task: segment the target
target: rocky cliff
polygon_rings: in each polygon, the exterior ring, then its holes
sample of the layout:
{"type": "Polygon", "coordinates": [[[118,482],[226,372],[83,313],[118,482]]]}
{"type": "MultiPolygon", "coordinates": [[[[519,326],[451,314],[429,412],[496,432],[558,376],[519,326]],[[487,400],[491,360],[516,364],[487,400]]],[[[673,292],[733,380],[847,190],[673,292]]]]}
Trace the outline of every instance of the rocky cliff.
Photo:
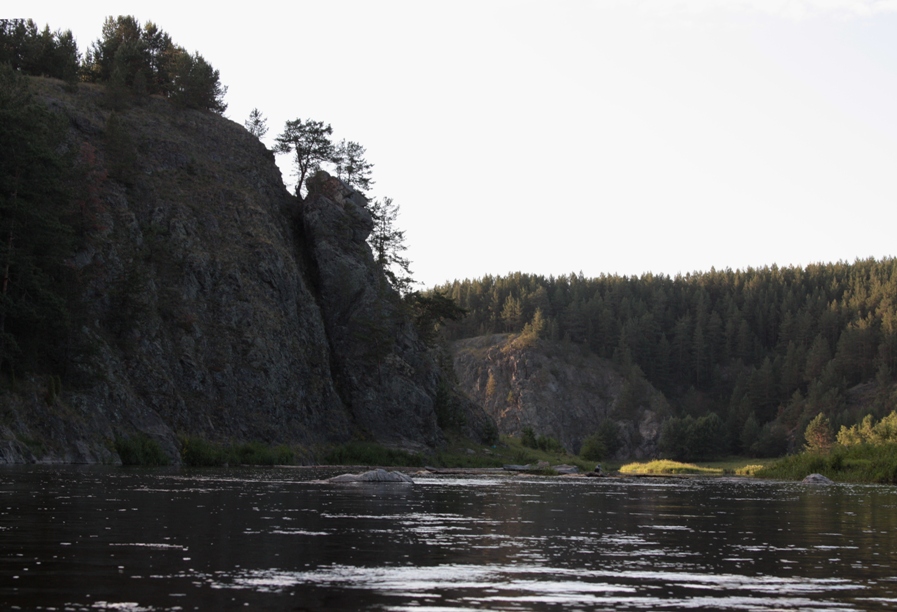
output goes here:
{"type": "MultiPolygon", "coordinates": [[[[67,362],[61,392],[51,376],[32,376],[0,394],[0,462],[116,462],[113,439],[139,432],[152,436],[176,461],[179,436],[200,436],[209,440],[256,441],[302,445],[313,455],[314,446],[360,438],[419,448],[437,446],[443,439],[434,403],[445,375],[418,336],[397,295],[385,281],[365,242],[372,225],[363,197],[324,173],[313,180],[304,202],[287,193],[271,152],[239,125],[214,114],[182,109],[155,97],[113,112],[101,87],[81,85],[77,93],[65,93],[61,82],[38,81],[46,105],[68,118],[71,146],[88,152],[91,197],[84,246],[70,263],[78,270],[83,315],[76,331],[78,349],[67,362]]],[[[488,419],[470,403],[468,423],[485,423],[488,419]]]]}
{"type": "Polygon", "coordinates": [[[656,456],[661,421],[669,410],[664,397],[642,378],[633,375],[627,380],[613,364],[576,345],[560,342],[555,343],[514,334],[498,334],[461,340],[454,343],[452,349],[455,368],[461,387],[495,419],[500,433],[519,436],[525,427],[531,427],[536,434],[555,438],[569,451],[578,453],[584,439],[593,433],[606,418],[619,425],[621,445],[617,455],[624,458],[642,458],[656,456]]]}

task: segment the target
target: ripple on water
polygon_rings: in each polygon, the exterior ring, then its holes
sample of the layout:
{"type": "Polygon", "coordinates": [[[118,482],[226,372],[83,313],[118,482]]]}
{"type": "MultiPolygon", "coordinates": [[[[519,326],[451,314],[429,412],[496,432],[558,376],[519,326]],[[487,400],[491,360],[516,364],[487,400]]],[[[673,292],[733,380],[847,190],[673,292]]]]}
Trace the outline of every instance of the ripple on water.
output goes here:
{"type": "Polygon", "coordinates": [[[851,608],[843,602],[826,601],[825,596],[839,591],[862,590],[862,586],[845,579],[714,574],[679,571],[613,571],[565,568],[541,564],[448,564],[433,566],[366,567],[335,564],[310,571],[246,570],[206,578],[213,589],[245,589],[274,594],[303,587],[362,590],[384,596],[389,603],[382,606],[389,610],[426,609],[420,602],[440,602],[433,609],[445,610],[454,607],[487,607],[493,609],[514,609],[521,605],[596,607],[627,607],[637,609],[694,609],[698,608],[771,610],[851,608]]]}

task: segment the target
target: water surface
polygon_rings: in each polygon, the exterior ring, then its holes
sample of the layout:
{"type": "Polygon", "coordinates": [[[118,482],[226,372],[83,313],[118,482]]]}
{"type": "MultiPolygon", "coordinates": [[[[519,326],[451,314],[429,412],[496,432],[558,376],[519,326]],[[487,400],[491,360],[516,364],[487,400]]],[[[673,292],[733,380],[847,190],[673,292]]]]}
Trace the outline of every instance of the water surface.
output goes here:
{"type": "Polygon", "coordinates": [[[372,484],[326,485],[308,481],[318,475],[303,469],[140,470],[41,466],[0,468],[0,607],[7,609],[112,610],[272,609],[310,610],[337,609],[643,610],[662,609],[849,610],[897,608],[897,562],[893,553],[897,530],[897,488],[838,484],[829,487],[732,479],[660,480],[417,476],[415,486],[372,484]]]}

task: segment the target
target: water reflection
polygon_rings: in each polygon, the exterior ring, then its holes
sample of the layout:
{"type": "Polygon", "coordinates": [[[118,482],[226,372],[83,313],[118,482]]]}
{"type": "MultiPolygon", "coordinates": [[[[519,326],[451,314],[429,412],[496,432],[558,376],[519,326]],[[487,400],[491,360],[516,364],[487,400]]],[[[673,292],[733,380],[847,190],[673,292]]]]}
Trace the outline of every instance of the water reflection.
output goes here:
{"type": "Polygon", "coordinates": [[[375,485],[324,485],[307,481],[319,475],[288,468],[204,471],[49,468],[11,468],[0,471],[0,601],[3,608],[95,610],[261,609],[491,609],[504,610],[687,609],[820,610],[889,609],[897,605],[896,565],[892,554],[897,502],[894,488],[863,486],[810,487],[798,484],[719,480],[634,481],[583,479],[417,477],[415,486],[375,485]]]}

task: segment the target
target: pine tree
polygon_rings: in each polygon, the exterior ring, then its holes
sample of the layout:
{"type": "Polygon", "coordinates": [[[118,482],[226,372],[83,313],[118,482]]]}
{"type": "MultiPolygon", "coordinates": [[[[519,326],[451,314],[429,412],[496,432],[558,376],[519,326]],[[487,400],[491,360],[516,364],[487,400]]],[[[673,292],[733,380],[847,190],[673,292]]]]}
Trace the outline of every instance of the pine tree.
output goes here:
{"type": "Polygon", "coordinates": [[[215,69],[198,53],[191,55],[182,50],[177,55],[172,69],[173,75],[171,89],[169,96],[173,101],[187,108],[202,110],[209,110],[222,115],[228,107],[223,100],[228,88],[220,83],[219,71],[215,69]]]}
{"type": "Polygon", "coordinates": [[[297,181],[295,188],[296,196],[301,198],[306,179],[325,162],[331,162],[334,156],[334,147],[330,139],[332,131],[331,125],[309,119],[305,120],[297,119],[291,121],[287,121],[283,132],[276,137],[275,152],[281,154],[293,154],[294,170],[297,181]]]}
{"type": "Polygon", "coordinates": [[[823,413],[819,413],[808,425],[805,431],[804,435],[806,442],[806,451],[825,452],[831,448],[835,440],[835,436],[829,420],[823,413]]]}
{"type": "Polygon", "coordinates": [[[248,118],[244,123],[244,125],[251,134],[260,140],[268,133],[267,120],[257,108],[253,108],[248,118]]]}
{"type": "Polygon", "coordinates": [[[366,150],[362,145],[352,141],[341,140],[336,147],[332,161],[336,167],[337,177],[343,180],[350,186],[363,193],[368,192],[373,184],[371,174],[372,164],[368,163],[364,157],[366,150]]]}
{"type": "Polygon", "coordinates": [[[368,239],[368,243],[371,248],[376,262],[382,269],[390,285],[401,294],[407,293],[415,282],[411,276],[410,261],[402,255],[407,249],[405,242],[405,232],[397,227],[396,222],[399,212],[399,206],[389,197],[372,201],[369,209],[374,222],[373,230],[368,239]]]}
{"type": "Polygon", "coordinates": [[[142,25],[134,16],[120,16],[116,18],[108,17],[104,23],[101,38],[94,42],[88,51],[83,69],[84,77],[89,81],[109,83],[113,106],[120,106],[125,94],[143,96],[150,94],[163,94],[186,108],[208,110],[221,114],[227,109],[223,99],[228,89],[220,83],[220,74],[198,53],[191,54],[173,42],[169,35],[152,22],[142,25]]]}

